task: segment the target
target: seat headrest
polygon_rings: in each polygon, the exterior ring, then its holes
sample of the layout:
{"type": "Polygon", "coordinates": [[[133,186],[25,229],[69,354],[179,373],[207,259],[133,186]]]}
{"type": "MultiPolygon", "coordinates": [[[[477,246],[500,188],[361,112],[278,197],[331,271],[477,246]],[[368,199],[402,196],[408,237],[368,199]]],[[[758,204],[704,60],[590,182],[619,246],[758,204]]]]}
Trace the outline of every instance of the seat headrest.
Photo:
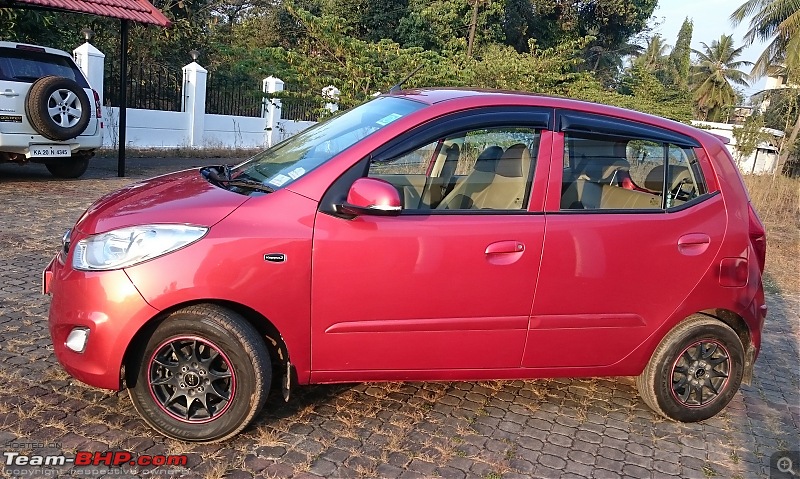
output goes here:
{"type": "Polygon", "coordinates": [[[630,170],[630,165],[628,161],[623,159],[615,159],[609,164],[603,166],[602,173],[602,179],[606,179],[613,175],[617,170],[622,169],[628,171],[630,170]]]}
{"type": "Polygon", "coordinates": [[[527,147],[523,144],[519,143],[511,146],[507,149],[498,162],[495,171],[497,175],[507,177],[524,177],[525,165],[530,165],[531,161],[530,153],[527,147]]]}
{"type": "MultiPolygon", "coordinates": [[[[664,165],[660,165],[653,168],[646,176],[644,187],[649,190],[656,191],[661,191],[663,187],[664,171],[664,165]]],[[[670,190],[674,189],[682,182],[689,180],[691,183],[691,175],[688,168],[684,166],[674,165],[670,165],[669,172],[670,176],[668,184],[670,185],[670,190]]]]}
{"type": "Polygon", "coordinates": [[[496,163],[503,155],[503,149],[498,146],[490,146],[483,150],[478,157],[474,166],[474,170],[484,172],[496,172],[496,163]]]}
{"type": "Polygon", "coordinates": [[[661,192],[663,188],[664,170],[664,165],[658,165],[649,171],[645,179],[644,186],[648,190],[661,192]]]}

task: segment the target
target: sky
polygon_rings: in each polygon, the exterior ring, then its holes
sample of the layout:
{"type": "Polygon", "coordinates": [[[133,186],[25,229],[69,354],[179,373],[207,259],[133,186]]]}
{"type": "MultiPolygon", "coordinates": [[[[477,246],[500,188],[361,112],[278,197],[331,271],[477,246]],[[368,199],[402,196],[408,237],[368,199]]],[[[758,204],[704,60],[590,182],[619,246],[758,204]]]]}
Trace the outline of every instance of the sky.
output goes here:
{"type": "MultiPolygon", "coordinates": [[[[749,26],[749,18],[734,29],[729,19],[734,10],[742,4],[745,0],[659,0],[659,4],[653,14],[661,24],[653,32],[660,33],[670,47],[674,46],[680,28],[687,15],[693,22],[692,49],[702,50],[701,41],[710,46],[712,41],[718,39],[723,34],[733,34],[734,46],[738,47],[743,45],[743,38],[749,26]]],[[[755,43],[751,46],[746,48],[740,59],[754,62],[758,57],[765,47],[765,43],[755,43]]],[[[746,95],[751,95],[759,91],[763,90],[765,82],[763,78],[751,84],[751,88],[744,88],[746,95]]],[[[747,74],[750,68],[745,68],[747,74]]]]}

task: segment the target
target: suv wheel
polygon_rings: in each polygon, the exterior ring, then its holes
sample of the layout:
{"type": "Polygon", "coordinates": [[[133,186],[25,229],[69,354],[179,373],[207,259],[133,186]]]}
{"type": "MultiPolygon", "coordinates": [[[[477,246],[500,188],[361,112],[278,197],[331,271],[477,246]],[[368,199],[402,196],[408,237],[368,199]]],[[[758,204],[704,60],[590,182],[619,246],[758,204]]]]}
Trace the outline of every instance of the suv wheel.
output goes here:
{"type": "Polygon", "coordinates": [[[52,161],[44,164],[51,174],[56,177],[59,178],[71,179],[78,178],[84,174],[88,168],[90,155],[81,154],[77,155],[73,155],[71,158],[58,161],[52,161]]]}
{"type": "Polygon", "coordinates": [[[262,407],[267,397],[271,381],[271,363],[265,345],[255,329],[240,316],[232,311],[213,305],[195,305],[174,312],[156,327],[140,354],[136,354],[129,363],[133,370],[129,378],[129,393],[135,408],[149,425],[166,436],[183,441],[218,441],[231,437],[246,427],[262,407]]]}
{"type": "Polygon", "coordinates": [[[45,76],[34,82],[28,92],[25,102],[25,111],[31,126],[39,133],[50,140],[62,141],[77,137],[86,129],[91,117],[91,106],[87,94],[76,82],[68,78],[53,76],[45,76]]]}
{"type": "Polygon", "coordinates": [[[693,315],[678,325],[662,340],[645,369],[636,379],[637,388],[643,400],[656,412],[670,419],[685,422],[694,422],[707,419],[717,414],[729,403],[740,386],[743,374],[744,350],[740,339],[730,327],[718,320],[701,315],[693,315]]]}

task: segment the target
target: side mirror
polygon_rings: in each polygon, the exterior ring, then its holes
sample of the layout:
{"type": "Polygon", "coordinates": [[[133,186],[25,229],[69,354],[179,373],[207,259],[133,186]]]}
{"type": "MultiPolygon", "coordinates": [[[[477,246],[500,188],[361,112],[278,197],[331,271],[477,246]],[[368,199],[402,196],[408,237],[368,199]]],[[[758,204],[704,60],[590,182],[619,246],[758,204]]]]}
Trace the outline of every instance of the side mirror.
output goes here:
{"type": "Polygon", "coordinates": [[[359,178],[350,187],[346,201],[341,206],[342,212],[352,215],[370,215],[393,216],[399,215],[402,210],[402,204],[400,196],[396,188],[390,183],[381,179],[371,178],[359,178]]]}

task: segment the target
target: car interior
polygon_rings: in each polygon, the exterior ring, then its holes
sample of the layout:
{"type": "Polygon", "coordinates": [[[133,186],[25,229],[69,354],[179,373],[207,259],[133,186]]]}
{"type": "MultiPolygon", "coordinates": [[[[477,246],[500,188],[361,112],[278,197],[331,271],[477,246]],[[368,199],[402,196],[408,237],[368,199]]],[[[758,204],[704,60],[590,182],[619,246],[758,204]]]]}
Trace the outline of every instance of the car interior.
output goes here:
{"type": "Polygon", "coordinates": [[[386,180],[396,186],[404,201],[404,208],[412,210],[462,210],[466,209],[517,210],[526,208],[535,161],[539,135],[529,129],[511,130],[484,130],[453,138],[444,139],[386,163],[371,165],[369,176],[386,180]]]}
{"type": "MultiPolygon", "coordinates": [[[[386,180],[399,190],[405,210],[518,210],[526,208],[538,149],[538,135],[533,136],[526,145],[513,134],[504,131],[499,141],[477,141],[469,136],[444,139],[390,161],[371,164],[369,176],[386,180]]],[[[677,206],[702,194],[700,190],[692,152],[673,146],[640,140],[623,140],[605,137],[572,137],[566,135],[561,203],[561,210],[654,209],[677,206]],[[663,197],[665,169],[669,175],[667,186],[669,194],[665,202],[663,197]],[[669,167],[665,168],[665,157],[669,158],[669,167]]]]}
{"type": "Polygon", "coordinates": [[[698,184],[688,164],[689,155],[682,149],[672,147],[666,150],[670,161],[669,168],[664,168],[665,146],[636,140],[621,141],[617,140],[568,137],[565,143],[565,150],[561,205],[561,210],[630,209],[660,209],[664,207],[663,196],[665,170],[669,171],[667,207],[677,206],[699,195],[698,184]]]}

